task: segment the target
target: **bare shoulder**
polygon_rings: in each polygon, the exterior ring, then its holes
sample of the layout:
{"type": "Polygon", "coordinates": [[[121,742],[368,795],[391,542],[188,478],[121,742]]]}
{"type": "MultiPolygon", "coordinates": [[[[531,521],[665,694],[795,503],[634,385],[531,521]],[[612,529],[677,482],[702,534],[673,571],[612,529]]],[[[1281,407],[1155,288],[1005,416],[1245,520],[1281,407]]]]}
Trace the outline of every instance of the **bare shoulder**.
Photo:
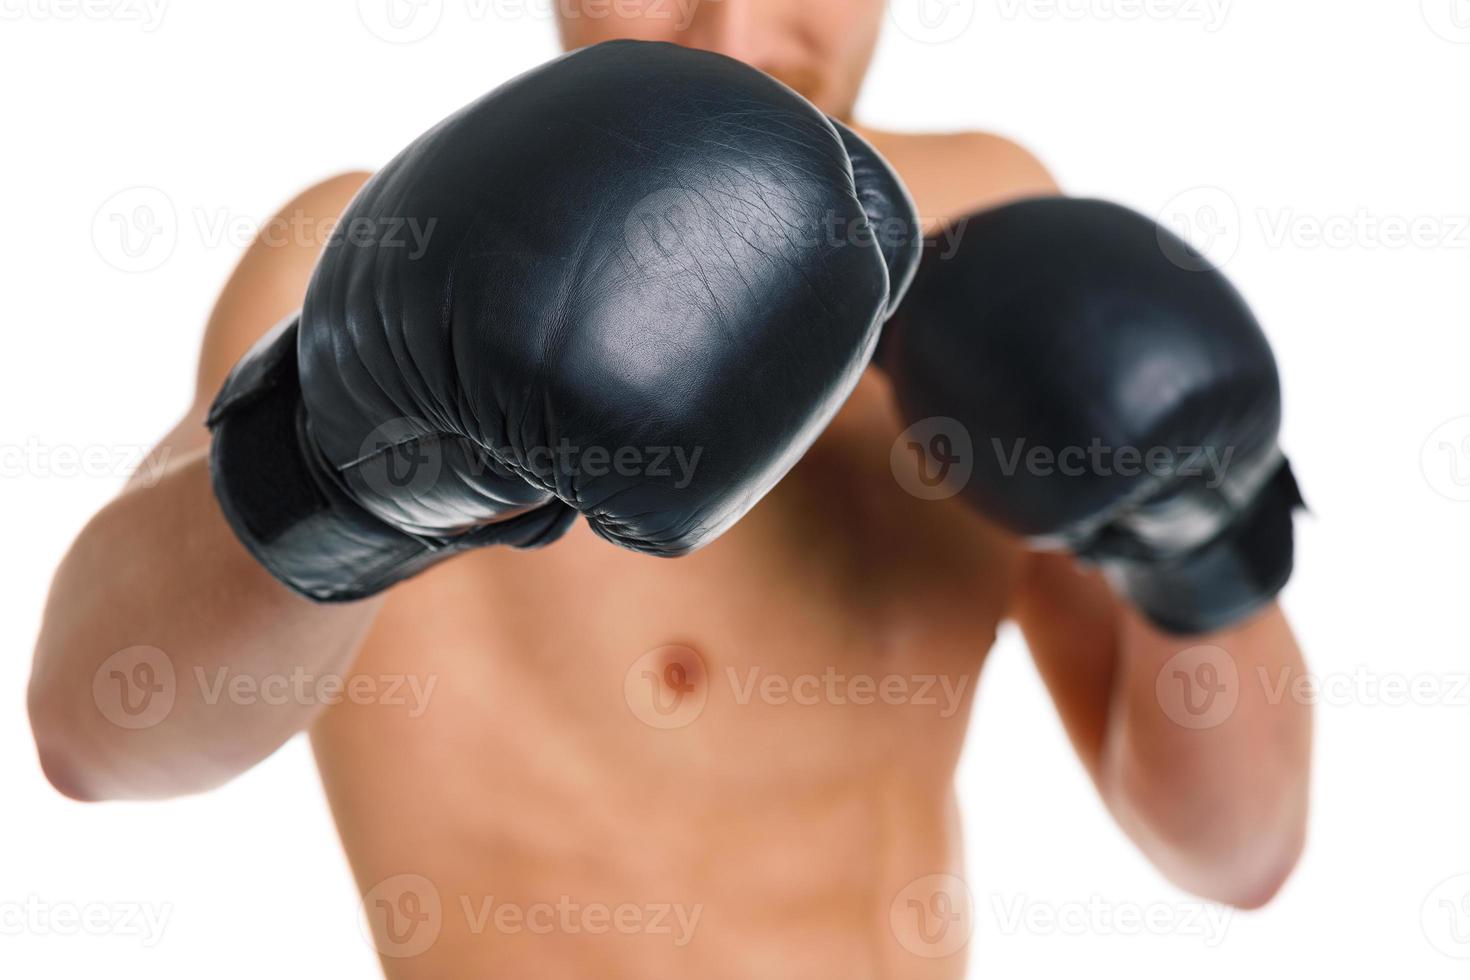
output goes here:
{"type": "Polygon", "coordinates": [[[892,164],[910,188],[926,227],[932,228],[968,212],[991,207],[1020,198],[1058,193],[1057,183],[1036,154],[1015,141],[993,133],[973,131],[949,133],[894,133],[859,129],[892,164]]]}
{"type": "Polygon", "coordinates": [[[338,219],[370,174],[359,171],[341,174],[307,187],[276,211],[262,225],[223,288],[210,315],[202,346],[197,383],[200,399],[209,399],[231,367],[259,337],[301,305],[307,284],[318,257],[338,219]]]}
{"type": "Polygon", "coordinates": [[[160,469],[188,461],[209,443],[204,423],[208,406],[234,364],[268,330],[301,306],[310,274],[332,228],[369,175],[353,171],[316,183],[295,196],[263,223],[221,291],[210,314],[201,345],[192,404],[177,423],[159,442],[128,484],[129,491],[142,484],[146,473],[156,476],[160,469]]]}

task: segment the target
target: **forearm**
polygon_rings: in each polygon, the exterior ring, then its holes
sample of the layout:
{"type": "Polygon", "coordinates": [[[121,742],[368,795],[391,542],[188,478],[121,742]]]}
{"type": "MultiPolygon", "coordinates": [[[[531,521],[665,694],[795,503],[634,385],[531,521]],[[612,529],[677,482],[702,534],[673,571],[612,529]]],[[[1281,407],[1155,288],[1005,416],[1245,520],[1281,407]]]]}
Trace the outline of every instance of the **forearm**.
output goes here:
{"type": "Polygon", "coordinates": [[[1160,632],[1119,602],[1116,672],[1108,721],[1099,754],[1098,780],[1104,796],[1123,828],[1173,882],[1197,894],[1245,908],[1270,900],[1294,865],[1304,842],[1310,770],[1311,714],[1308,703],[1290,696],[1305,672],[1301,654],[1282,613],[1275,604],[1240,625],[1205,636],[1179,637],[1160,632]]]}
{"type": "Polygon", "coordinates": [[[985,516],[1040,551],[1070,553],[1090,572],[1050,555],[1034,558],[1011,602],[1080,754],[1125,828],[1170,877],[1195,891],[1236,904],[1259,904],[1272,894],[1296,859],[1304,819],[1310,724],[1306,706],[1275,697],[1259,678],[1301,673],[1301,658],[1274,600],[1294,566],[1293,515],[1302,498],[1279,444],[1281,382],[1268,340],[1246,302],[1219,270],[1178,263],[1189,247],[1152,219],[1109,202],[1051,197],[1020,201],[971,216],[951,254],[927,252],[881,353],[906,420],[941,419],[974,444],[958,490],[985,516]],[[1222,661],[1196,664],[1205,650],[1222,661]]]}
{"type": "Polygon", "coordinates": [[[330,606],[313,605],[277,583],[245,552],[224,520],[210,488],[207,452],[201,448],[174,462],[155,486],[130,490],[100,512],[77,539],[53,581],[37,647],[29,697],[32,726],[46,774],[61,791],[81,799],[157,797],[204,790],[228,780],[258,762],[307,725],[322,707],[291,680],[345,673],[378,605],[376,601],[330,606]],[[133,647],[151,647],[140,675],[136,661],[108,659],[133,647]],[[262,685],[287,691],[286,697],[258,697],[262,685]],[[135,685],[151,679],[152,694],[135,685]]]}
{"type": "Polygon", "coordinates": [[[1282,613],[1274,603],[1237,627],[1210,635],[1183,637],[1159,632],[1113,592],[1103,577],[1065,555],[1031,554],[1013,600],[1013,610],[1079,756],[1120,825],[1161,870],[1184,889],[1231,904],[1252,908],[1268,899],[1293,867],[1304,836],[1310,768],[1311,718],[1308,703],[1291,697],[1305,673],[1302,658],[1282,613]]]}

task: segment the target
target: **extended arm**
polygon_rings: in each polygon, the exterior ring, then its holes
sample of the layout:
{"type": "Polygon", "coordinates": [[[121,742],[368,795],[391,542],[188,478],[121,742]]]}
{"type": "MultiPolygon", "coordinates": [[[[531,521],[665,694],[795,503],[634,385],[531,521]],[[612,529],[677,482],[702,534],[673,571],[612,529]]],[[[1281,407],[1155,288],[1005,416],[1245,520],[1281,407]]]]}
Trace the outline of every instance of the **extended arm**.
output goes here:
{"type": "Polygon", "coordinates": [[[1245,908],[1258,907],[1274,895],[1296,863],[1305,839],[1312,735],[1309,704],[1290,695],[1306,671],[1300,651],[1279,605],[1273,602],[1242,623],[1212,633],[1184,638],[1157,630],[1115,595],[1101,576],[1078,566],[1068,555],[1031,554],[1014,599],[1013,610],[1077,753],[1121,827],[1172,882],[1200,896],[1245,908]]]}
{"type": "Polygon", "coordinates": [[[884,345],[883,360],[909,421],[937,420],[948,452],[960,444],[971,468],[951,469],[955,486],[980,513],[1034,545],[1013,607],[1077,747],[1120,823],[1174,881],[1209,897],[1249,907],[1270,898],[1294,863],[1302,842],[1310,742],[1309,709],[1289,696],[1302,671],[1300,654],[1274,601],[1293,565],[1292,513],[1300,504],[1296,483],[1278,445],[1281,389],[1268,343],[1246,304],[1220,273],[1166,230],[1140,215],[1105,202],[1041,197],[983,211],[954,226],[949,251],[931,248],[884,345]]]}
{"type": "Polygon", "coordinates": [[[307,724],[320,706],[310,699],[232,697],[234,677],[252,686],[344,672],[383,591],[467,549],[496,543],[530,548],[552,543],[579,517],[613,544],[671,558],[703,546],[742,517],[801,456],[854,387],[918,259],[913,235],[880,244],[871,227],[917,223],[905,191],[873,149],[773,79],[733,59],[667,44],[620,41],[580,49],[500,86],[425,132],[370,179],[329,183],[293,205],[290,227],[336,225],[329,242],[277,245],[263,236],[240,266],[211,324],[195,408],[156,454],[166,473],[157,486],[134,485],[92,522],[60,569],[40,640],[29,700],[43,764],[56,786],[78,798],[153,796],[208,788],[249,767],[307,724]],[[641,459],[652,448],[693,460],[686,475],[641,459]],[[828,219],[856,232],[850,240],[812,234],[828,219]],[[108,710],[119,686],[127,703],[108,710]]]}
{"type": "Polygon", "coordinates": [[[251,558],[227,524],[211,491],[205,411],[234,361],[265,331],[299,306],[322,242],[281,239],[279,229],[288,225],[318,227],[335,221],[364,177],[351,174],[316,186],[288,204],[248,250],[222,293],[209,321],[200,362],[196,400],[182,421],[164,438],[138,473],[160,474],[155,480],[136,475],[120,496],[101,510],[79,535],[55,575],[38,641],[29,693],[31,721],[43,769],[59,791],[80,800],[157,797],[205,790],[249,768],[311,722],[321,705],[309,703],[232,703],[217,685],[221,670],[259,682],[300,669],[314,676],[344,673],[377,607],[377,602],[335,607],[312,604],[282,586],[251,558]],[[122,700],[172,696],[174,704],[158,722],[128,728],[115,721],[122,700]],[[113,661],[100,685],[93,681],[114,654],[139,646],[155,648],[138,660],[113,661]],[[129,687],[137,678],[162,683],[171,671],[172,682],[163,692],[129,687]]]}

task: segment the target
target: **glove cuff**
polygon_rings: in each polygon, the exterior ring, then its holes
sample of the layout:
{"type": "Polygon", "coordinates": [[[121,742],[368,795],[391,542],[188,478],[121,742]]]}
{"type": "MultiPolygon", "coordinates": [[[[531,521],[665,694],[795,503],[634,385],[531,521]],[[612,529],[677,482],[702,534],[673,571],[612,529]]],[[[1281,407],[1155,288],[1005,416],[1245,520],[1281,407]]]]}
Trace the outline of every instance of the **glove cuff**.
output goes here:
{"type": "Polygon", "coordinates": [[[305,431],[305,416],[297,369],[297,318],[292,316],[268,333],[233,369],[211,408],[206,423],[213,433],[210,462],[212,485],[225,517],[246,549],[277,579],[302,596],[320,602],[356,600],[370,596],[462,550],[496,542],[531,548],[554,540],[567,530],[576,513],[558,502],[447,539],[409,535],[381,521],[356,502],[318,457],[305,431]]]}
{"type": "Polygon", "coordinates": [[[1251,504],[1223,533],[1196,549],[1165,561],[1113,560],[1104,566],[1110,580],[1148,619],[1167,632],[1184,635],[1203,634],[1231,626],[1248,617],[1278,594],[1291,576],[1294,558],[1293,513],[1305,505],[1289,465],[1284,459],[1251,504]]]}

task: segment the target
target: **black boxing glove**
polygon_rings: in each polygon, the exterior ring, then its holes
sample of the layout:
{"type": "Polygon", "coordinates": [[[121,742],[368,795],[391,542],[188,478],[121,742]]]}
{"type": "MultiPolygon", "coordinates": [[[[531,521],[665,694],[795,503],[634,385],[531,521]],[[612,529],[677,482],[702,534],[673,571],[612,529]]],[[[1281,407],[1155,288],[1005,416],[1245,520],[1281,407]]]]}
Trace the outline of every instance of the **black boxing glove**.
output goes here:
{"type": "Polygon", "coordinates": [[[995,522],[1046,548],[1066,548],[1101,566],[1119,591],[1160,628],[1190,635],[1235,624],[1276,595],[1290,576],[1293,560],[1292,512],[1302,504],[1294,478],[1277,445],[1282,401],[1276,365],[1264,334],[1239,294],[1201,255],[1153,220],[1102,201],[1048,198],[1023,201],[973,216],[951,232],[952,248],[926,248],[917,277],[885,336],[882,359],[907,419],[953,418],[973,440],[973,469],[963,489],[971,503],[995,522]]]}
{"type": "Polygon", "coordinates": [[[528,547],[553,542],[582,513],[598,534],[625,547],[656,555],[679,555],[710,541],[751,508],[794,464],[851,392],[918,257],[918,238],[885,245],[873,225],[915,226],[912,202],[875,152],[782,84],[730,58],[664,44],[614,42],[570,53],[493,91],[425,133],[367,183],[348,208],[312,276],[301,313],[265,337],[234,369],[210,411],[212,480],[223,511],[245,546],[279,580],[316,601],[368,596],[466,548],[497,543],[528,547]]]}

